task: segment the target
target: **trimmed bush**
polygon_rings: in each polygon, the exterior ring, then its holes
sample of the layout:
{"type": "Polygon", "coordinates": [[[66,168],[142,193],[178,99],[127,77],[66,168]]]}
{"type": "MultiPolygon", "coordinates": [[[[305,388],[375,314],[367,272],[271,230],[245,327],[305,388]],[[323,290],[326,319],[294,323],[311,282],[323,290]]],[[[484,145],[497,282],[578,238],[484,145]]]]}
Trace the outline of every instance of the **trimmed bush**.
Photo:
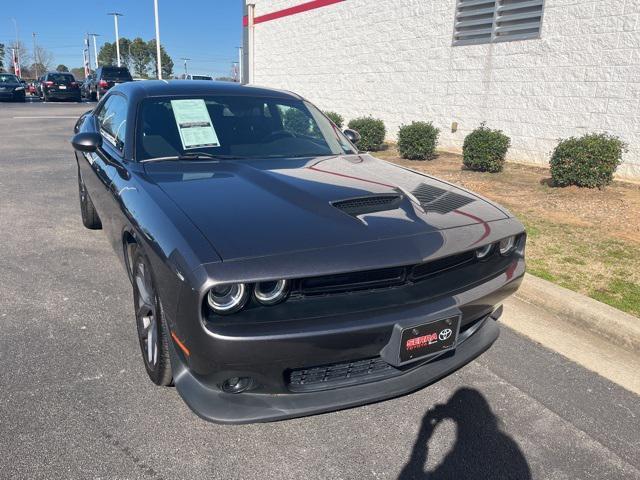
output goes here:
{"type": "Polygon", "coordinates": [[[412,122],[411,124],[401,126],[398,135],[398,151],[403,158],[411,160],[421,160],[430,159],[434,157],[436,147],[439,134],[439,129],[435,127],[429,122],[412,122]]]}
{"type": "Polygon", "coordinates": [[[466,136],[463,146],[463,163],[467,168],[477,171],[496,173],[503,170],[506,154],[510,145],[510,138],[499,130],[493,130],[486,127],[484,122],[479,127],[466,136]]]}
{"type": "Polygon", "coordinates": [[[335,112],[331,111],[325,111],[324,113],[338,128],[342,129],[344,121],[344,118],[339,114],[335,112]]]}
{"type": "Polygon", "coordinates": [[[622,155],[626,150],[626,144],[618,137],[607,134],[588,134],[579,138],[573,137],[560,141],[553,153],[550,161],[551,173],[554,185],[561,186],[576,185],[576,186],[592,188],[596,187],[601,188],[612,183],[613,175],[622,160],[622,155]]]}
{"type": "Polygon", "coordinates": [[[382,120],[369,117],[362,117],[351,120],[348,124],[348,128],[355,130],[360,134],[361,138],[357,145],[359,149],[366,151],[375,151],[380,150],[384,142],[386,133],[386,129],[382,120]]]}

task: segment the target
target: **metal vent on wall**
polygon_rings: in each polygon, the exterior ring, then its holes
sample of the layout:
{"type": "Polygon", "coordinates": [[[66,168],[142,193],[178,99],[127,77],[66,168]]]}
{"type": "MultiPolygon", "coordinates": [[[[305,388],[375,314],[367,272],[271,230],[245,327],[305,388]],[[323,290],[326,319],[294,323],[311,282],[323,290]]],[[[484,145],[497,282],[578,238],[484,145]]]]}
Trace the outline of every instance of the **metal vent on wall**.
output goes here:
{"type": "Polygon", "coordinates": [[[544,0],[457,0],[453,44],[460,45],[475,44],[528,39],[539,37],[542,19],[544,0]]]}
{"type": "Polygon", "coordinates": [[[445,214],[463,207],[475,201],[475,198],[463,195],[440,188],[435,186],[422,183],[411,192],[421,205],[428,212],[433,212],[445,214]]]}

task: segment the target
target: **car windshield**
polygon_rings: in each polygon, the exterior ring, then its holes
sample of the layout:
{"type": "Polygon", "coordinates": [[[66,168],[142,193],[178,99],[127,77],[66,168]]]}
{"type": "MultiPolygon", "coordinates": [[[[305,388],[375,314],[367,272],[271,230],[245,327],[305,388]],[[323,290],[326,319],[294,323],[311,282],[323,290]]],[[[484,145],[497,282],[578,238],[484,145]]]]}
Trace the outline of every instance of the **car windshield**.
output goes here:
{"type": "Polygon", "coordinates": [[[191,78],[193,80],[212,80],[212,77],[208,76],[200,75],[192,75],[191,78]]]}
{"type": "Polygon", "coordinates": [[[302,100],[236,95],[161,98],[155,97],[144,100],[139,111],[136,147],[136,157],[139,161],[157,158],[178,157],[197,159],[198,153],[221,158],[282,158],[335,155],[357,153],[354,147],[338,129],[316,107],[302,100]]]}
{"type": "Polygon", "coordinates": [[[102,79],[106,80],[127,81],[131,81],[132,79],[131,75],[128,69],[124,67],[111,67],[109,68],[103,68],[101,76],[102,79]]]}
{"type": "Polygon", "coordinates": [[[18,78],[14,75],[10,74],[0,74],[0,83],[19,83],[19,82],[18,78]]]}

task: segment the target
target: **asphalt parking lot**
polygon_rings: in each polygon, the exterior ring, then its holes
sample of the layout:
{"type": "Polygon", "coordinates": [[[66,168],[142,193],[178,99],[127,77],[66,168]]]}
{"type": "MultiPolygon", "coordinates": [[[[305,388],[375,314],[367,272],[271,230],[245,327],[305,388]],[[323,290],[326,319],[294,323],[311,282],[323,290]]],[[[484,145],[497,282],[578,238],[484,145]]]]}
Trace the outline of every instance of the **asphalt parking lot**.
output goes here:
{"type": "Polygon", "coordinates": [[[79,213],[75,162],[69,142],[76,117],[93,105],[31,102],[24,104],[0,104],[0,418],[0,479],[70,478],[167,479],[177,478],[390,479],[431,478],[640,479],[640,401],[635,395],[504,327],[496,345],[479,359],[435,385],[401,398],[346,411],[268,424],[223,426],[207,423],[195,416],[172,389],[156,387],[146,378],[136,338],[130,284],[102,233],[83,229],[79,213]]]}

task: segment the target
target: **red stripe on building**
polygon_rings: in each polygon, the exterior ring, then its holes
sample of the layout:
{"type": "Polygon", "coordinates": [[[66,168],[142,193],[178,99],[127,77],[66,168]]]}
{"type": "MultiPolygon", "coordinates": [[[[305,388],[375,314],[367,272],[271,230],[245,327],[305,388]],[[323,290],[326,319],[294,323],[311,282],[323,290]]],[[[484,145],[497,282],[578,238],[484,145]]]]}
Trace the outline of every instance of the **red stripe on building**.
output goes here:
{"type": "MultiPolygon", "coordinates": [[[[346,0],[313,0],[293,7],[288,8],[259,16],[254,18],[254,24],[256,24],[296,14],[322,7],[327,6],[341,2],[346,0]]],[[[243,18],[243,26],[248,26],[248,18],[245,14],[243,18]]]]}

